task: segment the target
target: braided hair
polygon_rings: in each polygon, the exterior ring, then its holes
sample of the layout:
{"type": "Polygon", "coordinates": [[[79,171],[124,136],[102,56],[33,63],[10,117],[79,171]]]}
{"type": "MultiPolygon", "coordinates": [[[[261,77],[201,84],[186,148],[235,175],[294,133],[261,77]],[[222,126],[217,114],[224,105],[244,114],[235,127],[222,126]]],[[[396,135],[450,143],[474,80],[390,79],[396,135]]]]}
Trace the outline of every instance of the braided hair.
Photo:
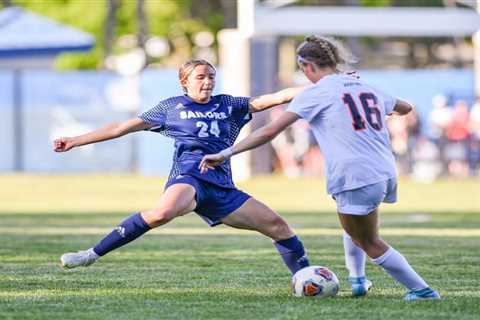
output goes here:
{"type": "Polygon", "coordinates": [[[341,43],[332,38],[312,35],[306,37],[304,41],[299,46],[297,49],[297,55],[305,61],[313,63],[320,67],[330,67],[337,71],[346,71],[349,69],[349,65],[358,61],[354,57],[349,51],[345,49],[341,43]]]}

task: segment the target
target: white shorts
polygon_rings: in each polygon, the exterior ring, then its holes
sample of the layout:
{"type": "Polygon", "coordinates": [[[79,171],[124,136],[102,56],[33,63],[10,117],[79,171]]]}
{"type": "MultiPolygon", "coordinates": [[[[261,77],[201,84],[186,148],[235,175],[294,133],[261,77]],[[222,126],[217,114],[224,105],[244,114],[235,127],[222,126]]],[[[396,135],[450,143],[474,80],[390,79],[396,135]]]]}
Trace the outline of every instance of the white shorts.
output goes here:
{"type": "Polygon", "coordinates": [[[367,215],[378,207],[381,202],[392,203],[397,202],[397,183],[396,178],[391,178],[391,179],[352,190],[347,190],[333,195],[333,197],[336,201],[338,212],[343,214],[360,215],[367,215]]]}

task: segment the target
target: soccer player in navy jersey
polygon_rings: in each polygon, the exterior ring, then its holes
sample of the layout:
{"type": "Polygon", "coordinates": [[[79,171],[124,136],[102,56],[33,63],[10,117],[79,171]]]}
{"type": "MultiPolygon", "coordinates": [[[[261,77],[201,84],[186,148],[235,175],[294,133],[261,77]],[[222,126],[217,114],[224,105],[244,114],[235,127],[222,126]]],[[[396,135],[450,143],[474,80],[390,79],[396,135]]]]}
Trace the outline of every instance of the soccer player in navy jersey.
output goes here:
{"type": "Polygon", "coordinates": [[[216,170],[202,175],[197,167],[205,154],[218,152],[232,145],[237,137],[241,128],[252,119],[252,114],[291,101],[304,87],[288,88],[277,92],[256,97],[235,97],[223,94],[212,96],[216,73],[215,68],[206,60],[189,60],[179,70],[179,80],[185,94],[161,101],[158,105],[134,118],[118,123],[114,123],[80,136],[59,138],[54,141],[54,151],[63,152],[83,145],[117,138],[129,133],[144,130],[161,133],[175,140],[174,163],[163,194],[157,206],[151,210],[135,213],[122,222],[93,247],[87,250],[62,255],[60,260],[63,267],[70,268],[81,266],[88,266],[107,253],[132,241],[153,228],[161,226],[175,218],[194,211],[212,227],[222,223],[235,228],[255,230],[272,239],[282,258],[292,274],[309,264],[303,245],[285,221],[276,213],[262,203],[236,188],[232,180],[230,162],[226,161],[216,170]]]}
{"type": "Polygon", "coordinates": [[[365,276],[365,262],[366,254],[398,282],[409,290],[404,299],[408,301],[440,299],[440,295],[429,287],[422,277],[415,272],[403,255],[388,244],[379,236],[378,225],[378,207],[382,202],[395,203],[397,196],[397,186],[395,162],[391,149],[389,135],[386,126],[386,115],[407,115],[413,108],[409,103],[380,91],[362,80],[339,71],[339,66],[349,61],[349,54],[333,39],[309,35],[296,51],[299,67],[312,84],[295,97],[285,112],[273,122],[254,132],[237,144],[216,154],[205,156],[201,163],[200,169],[207,174],[232,156],[270,141],[278,134],[300,118],[307,120],[326,160],[327,191],[336,201],[339,219],[344,230],[344,243],[346,263],[354,297],[366,295],[372,283],[365,276]]]}

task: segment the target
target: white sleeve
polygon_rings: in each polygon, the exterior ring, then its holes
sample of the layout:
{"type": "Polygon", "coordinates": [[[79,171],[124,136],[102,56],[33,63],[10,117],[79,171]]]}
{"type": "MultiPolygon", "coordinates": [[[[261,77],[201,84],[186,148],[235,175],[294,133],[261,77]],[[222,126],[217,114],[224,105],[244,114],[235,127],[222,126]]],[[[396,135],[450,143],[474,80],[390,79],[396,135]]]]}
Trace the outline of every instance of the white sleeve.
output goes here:
{"type": "Polygon", "coordinates": [[[298,115],[309,122],[313,120],[319,113],[331,104],[331,95],[325,90],[319,87],[314,85],[307,88],[293,99],[289,105],[286,111],[294,113],[298,115]]]}
{"type": "Polygon", "coordinates": [[[385,110],[385,114],[388,115],[392,113],[396,103],[397,99],[397,98],[381,91],[381,90],[376,89],[376,93],[380,99],[384,102],[385,110]]]}

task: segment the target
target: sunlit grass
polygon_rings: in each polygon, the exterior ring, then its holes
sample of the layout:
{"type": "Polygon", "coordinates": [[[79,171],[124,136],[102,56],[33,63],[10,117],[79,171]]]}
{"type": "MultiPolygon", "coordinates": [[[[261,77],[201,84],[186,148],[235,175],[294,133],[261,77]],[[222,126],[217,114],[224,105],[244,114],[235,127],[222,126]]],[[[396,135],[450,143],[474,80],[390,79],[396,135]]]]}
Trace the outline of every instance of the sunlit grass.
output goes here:
{"type": "Polygon", "coordinates": [[[379,267],[367,262],[367,273],[374,283],[373,291],[365,299],[352,299],[345,281],[347,275],[344,265],[341,232],[336,216],[334,203],[325,192],[324,181],[315,179],[288,179],[280,177],[263,177],[239,184],[241,188],[280,212],[302,238],[311,261],[332,268],[341,280],[341,289],[337,298],[324,300],[291,297],[289,286],[290,277],[269,239],[256,233],[219,226],[211,229],[194,214],[187,215],[106,256],[89,268],[64,270],[59,267],[58,258],[63,252],[88,248],[126,216],[132,212],[153,207],[163,190],[164,179],[130,176],[64,176],[0,175],[0,319],[300,319],[477,319],[480,312],[479,270],[480,216],[479,180],[443,181],[432,184],[420,184],[401,179],[398,204],[381,206],[381,234],[393,245],[404,254],[419,273],[443,295],[443,301],[407,304],[400,299],[406,290],[389,278],[379,267]]]}
{"type": "MultiPolygon", "coordinates": [[[[0,175],[0,213],[53,213],[80,212],[84,214],[91,212],[127,212],[151,208],[158,200],[163,190],[165,180],[163,178],[126,175],[49,176],[36,175],[0,175]]],[[[479,211],[480,205],[479,189],[480,179],[456,180],[442,180],[432,184],[418,183],[405,179],[399,179],[399,202],[394,205],[383,205],[382,212],[472,212],[479,211]]],[[[239,183],[239,187],[267,204],[280,211],[311,212],[335,211],[335,205],[330,196],[326,194],[324,180],[315,178],[286,178],[279,176],[262,177],[239,183]]]]}

